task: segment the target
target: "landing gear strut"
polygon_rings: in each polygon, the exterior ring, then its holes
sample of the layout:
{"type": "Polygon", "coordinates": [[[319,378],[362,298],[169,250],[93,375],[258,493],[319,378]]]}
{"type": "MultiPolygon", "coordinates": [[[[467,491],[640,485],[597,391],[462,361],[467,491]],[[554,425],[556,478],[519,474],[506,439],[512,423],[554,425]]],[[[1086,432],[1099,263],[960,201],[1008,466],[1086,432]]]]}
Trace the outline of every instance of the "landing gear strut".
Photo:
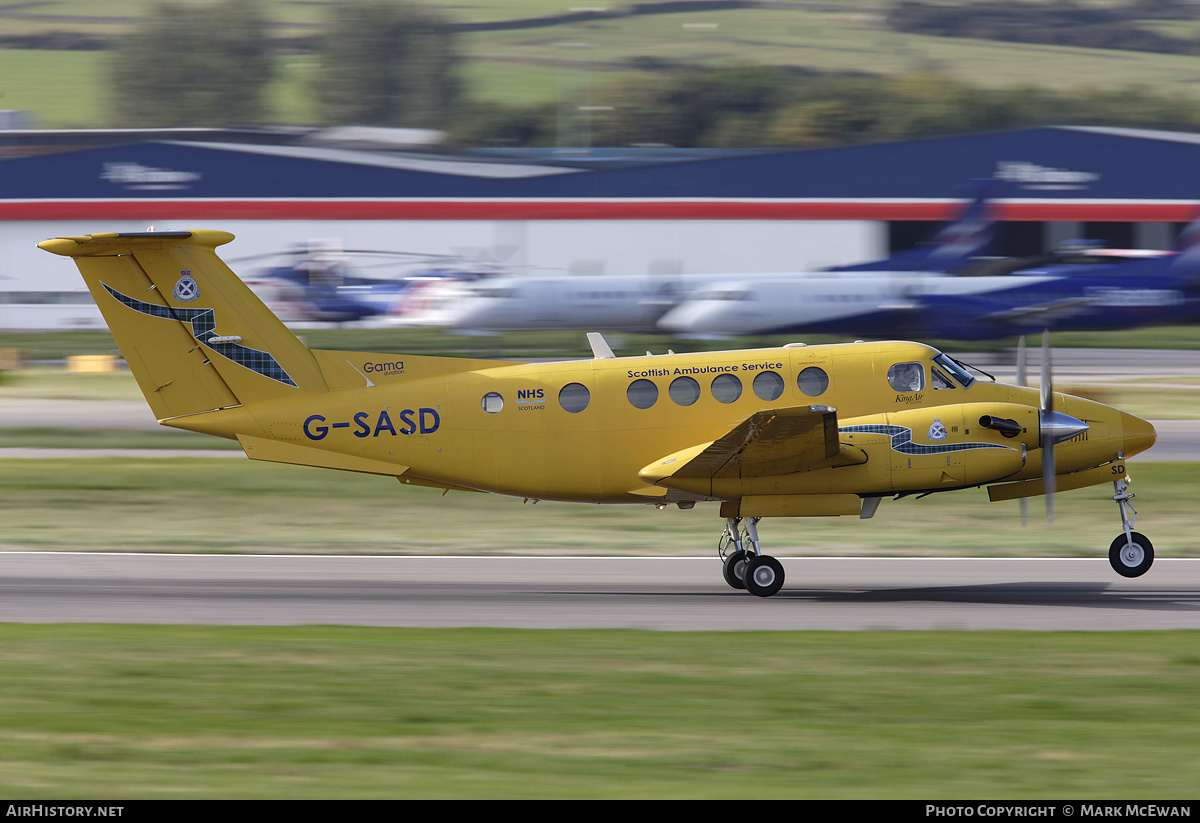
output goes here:
{"type": "Polygon", "coordinates": [[[758,517],[742,518],[729,516],[719,544],[719,554],[724,559],[723,572],[726,582],[735,589],[744,589],[757,596],[768,597],[778,592],[784,583],[784,571],[782,566],[775,558],[762,554],[757,531],[758,517]]]}
{"type": "Polygon", "coordinates": [[[1128,492],[1128,477],[1124,476],[1113,481],[1115,493],[1111,499],[1117,503],[1122,520],[1123,532],[1114,539],[1109,548],[1109,556],[1110,564],[1117,573],[1125,577],[1137,577],[1146,573],[1151,567],[1154,557],[1153,546],[1145,536],[1132,530],[1138,514],[1130,502],[1134,495],[1128,492]]]}

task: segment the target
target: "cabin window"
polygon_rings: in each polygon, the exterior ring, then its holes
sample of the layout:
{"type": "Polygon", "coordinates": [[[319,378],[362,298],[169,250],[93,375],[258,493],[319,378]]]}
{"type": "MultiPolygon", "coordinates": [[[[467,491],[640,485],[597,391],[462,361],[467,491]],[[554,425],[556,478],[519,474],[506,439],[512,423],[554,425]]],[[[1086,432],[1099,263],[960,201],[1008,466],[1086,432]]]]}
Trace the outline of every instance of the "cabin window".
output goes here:
{"type": "Polygon", "coordinates": [[[804,395],[811,397],[817,397],[825,393],[829,385],[829,379],[827,373],[819,367],[811,366],[802,370],[797,377],[797,386],[804,395]]]}
{"type": "Polygon", "coordinates": [[[691,406],[699,399],[701,392],[700,384],[692,377],[682,376],[673,380],[669,387],[669,397],[679,406],[691,406]]]}
{"type": "Polygon", "coordinates": [[[481,403],[483,410],[490,414],[495,414],[500,412],[504,406],[504,399],[499,393],[493,392],[489,392],[483,396],[481,403]]]}
{"type": "Polygon", "coordinates": [[[651,380],[639,379],[629,385],[627,392],[628,401],[636,408],[645,409],[652,407],[657,401],[659,392],[657,386],[651,380]]]}
{"type": "Polygon", "coordinates": [[[922,390],[925,385],[924,371],[921,364],[913,362],[895,364],[888,369],[887,377],[890,387],[899,392],[913,392],[922,390]]]}
{"type": "Polygon", "coordinates": [[[571,383],[564,386],[560,391],[558,397],[560,405],[565,411],[572,413],[578,413],[586,409],[590,402],[590,393],[586,386],[579,383],[571,383]]]}
{"type": "Polygon", "coordinates": [[[742,392],[742,385],[740,380],[732,374],[724,373],[714,378],[711,384],[711,391],[715,399],[722,403],[731,403],[739,399],[742,392]]]}
{"type": "Polygon", "coordinates": [[[753,390],[757,397],[764,401],[772,401],[777,399],[782,395],[784,387],[784,380],[779,374],[773,371],[762,371],[757,374],[752,383],[753,390]]]}

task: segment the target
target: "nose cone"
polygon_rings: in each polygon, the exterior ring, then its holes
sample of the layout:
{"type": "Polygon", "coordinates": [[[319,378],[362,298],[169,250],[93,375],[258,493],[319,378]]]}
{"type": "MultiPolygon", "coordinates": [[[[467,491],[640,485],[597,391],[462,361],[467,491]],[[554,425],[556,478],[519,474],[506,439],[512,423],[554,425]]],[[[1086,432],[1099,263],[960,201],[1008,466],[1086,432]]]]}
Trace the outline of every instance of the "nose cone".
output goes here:
{"type": "Polygon", "coordinates": [[[1157,435],[1155,429],[1148,421],[1129,414],[1122,412],[1123,456],[1128,457],[1147,450],[1156,442],[1157,435]]]}
{"type": "Polygon", "coordinates": [[[1083,421],[1067,414],[1051,411],[1041,411],[1040,416],[1040,423],[1043,442],[1060,443],[1071,439],[1090,429],[1089,425],[1083,421]]]}

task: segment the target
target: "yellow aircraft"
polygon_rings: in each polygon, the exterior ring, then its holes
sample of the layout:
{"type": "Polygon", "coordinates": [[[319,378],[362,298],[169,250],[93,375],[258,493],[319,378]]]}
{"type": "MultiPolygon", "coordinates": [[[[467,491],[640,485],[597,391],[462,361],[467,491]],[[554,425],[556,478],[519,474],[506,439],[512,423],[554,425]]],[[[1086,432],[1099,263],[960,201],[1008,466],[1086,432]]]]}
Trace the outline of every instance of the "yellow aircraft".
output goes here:
{"type": "Polygon", "coordinates": [[[221,261],[214,250],[234,237],[218,230],[96,234],[43,241],[41,249],[74,258],[160,424],[237,440],[251,459],[393,476],[407,484],[502,494],[538,500],[692,506],[717,501],[725,524],[720,547],[726,582],[764,598],[777,592],[785,581],[782,565],[761,550],[757,526],[762,517],[874,515],[882,499],[988,485],[991,500],[1017,499],[1113,481],[1123,528],[1110,547],[1110,563],[1128,578],[1146,573],[1154,558],[1151,543],[1134,530],[1124,459],[1150,448],[1157,436],[1150,423],[1104,404],[1051,391],[1046,349],[1040,390],[976,379],[962,364],[928,346],[911,342],[874,342],[616,358],[600,335],[592,334],[593,360],[531,363],[307,349],[221,261]]]}

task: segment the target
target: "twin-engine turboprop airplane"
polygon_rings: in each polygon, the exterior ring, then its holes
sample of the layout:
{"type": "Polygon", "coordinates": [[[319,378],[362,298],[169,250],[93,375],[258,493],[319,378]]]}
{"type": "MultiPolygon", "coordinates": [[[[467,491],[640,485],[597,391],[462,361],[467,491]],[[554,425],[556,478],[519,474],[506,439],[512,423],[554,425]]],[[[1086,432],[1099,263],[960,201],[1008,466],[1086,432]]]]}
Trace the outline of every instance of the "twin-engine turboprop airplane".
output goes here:
{"type": "Polygon", "coordinates": [[[721,551],[727,583],[769,597],[783,585],[783,567],[760,549],[757,524],[765,516],[874,515],[882,498],[987,486],[992,500],[1012,499],[1113,481],[1124,528],[1110,547],[1110,562],[1121,575],[1138,576],[1150,567],[1154,550],[1129,519],[1125,459],[1150,447],[1156,438],[1151,424],[1114,408],[1050,390],[1048,370],[1040,390],[977,380],[952,358],[920,343],[889,342],[619,358],[593,334],[594,360],[522,363],[307,349],[216,256],[215,247],[234,239],[228,232],[169,232],[70,236],[44,241],[40,248],[74,258],[155,415],[161,424],[238,440],[251,459],[396,476],[402,483],[570,502],[676,505],[717,502],[725,522],[721,551]]]}

